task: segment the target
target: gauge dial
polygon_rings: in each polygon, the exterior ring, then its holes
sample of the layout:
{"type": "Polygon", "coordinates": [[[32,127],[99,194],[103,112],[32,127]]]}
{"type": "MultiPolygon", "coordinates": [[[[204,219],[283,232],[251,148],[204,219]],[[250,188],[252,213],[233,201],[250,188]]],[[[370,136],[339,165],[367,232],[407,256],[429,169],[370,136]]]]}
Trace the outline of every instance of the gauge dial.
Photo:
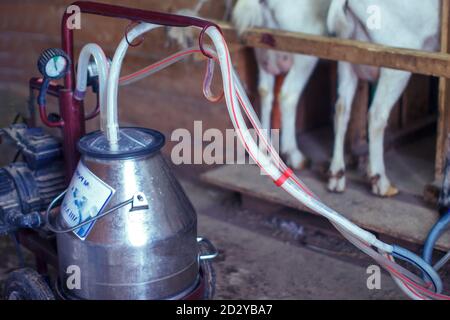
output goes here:
{"type": "Polygon", "coordinates": [[[56,56],[47,62],[45,69],[45,71],[46,75],[51,78],[56,78],[60,76],[64,73],[67,68],[67,61],[64,57],[60,56],[56,56]]]}
{"type": "Polygon", "coordinates": [[[70,60],[63,50],[59,49],[46,49],[42,54],[38,62],[38,67],[43,76],[50,79],[59,79],[64,77],[68,71],[70,66],[70,60]]]}

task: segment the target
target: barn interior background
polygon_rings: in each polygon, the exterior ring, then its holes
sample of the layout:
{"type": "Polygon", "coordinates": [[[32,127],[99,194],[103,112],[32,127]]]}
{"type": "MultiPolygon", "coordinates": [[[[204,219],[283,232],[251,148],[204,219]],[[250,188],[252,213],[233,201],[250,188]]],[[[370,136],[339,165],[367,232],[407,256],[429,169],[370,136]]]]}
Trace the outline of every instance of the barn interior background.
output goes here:
{"type": "MultiPolygon", "coordinates": [[[[363,227],[379,233],[381,237],[393,237],[404,241],[413,246],[423,244],[428,232],[437,219],[436,203],[447,151],[447,136],[450,130],[450,79],[450,47],[449,1],[444,0],[442,11],[442,53],[419,53],[408,50],[387,48],[338,39],[303,35],[280,31],[252,30],[239,39],[229,23],[221,22],[232,53],[235,65],[257,107],[258,103],[256,84],[257,71],[251,47],[263,47],[316,55],[327,60],[322,60],[312,79],[300,104],[297,123],[299,136],[299,144],[312,161],[312,167],[301,174],[307,184],[327,203],[363,227]],[[386,142],[386,160],[390,176],[402,193],[393,199],[375,198],[365,184],[365,163],[367,156],[367,111],[373,87],[367,83],[360,82],[347,140],[347,153],[353,164],[349,174],[350,182],[347,191],[342,196],[326,192],[327,164],[331,156],[333,136],[332,124],[334,103],[336,99],[336,61],[340,59],[404,69],[417,73],[391,115],[386,142]],[[269,32],[273,41],[261,42],[261,36],[269,32]]],[[[60,47],[60,18],[63,11],[72,1],[59,0],[21,1],[3,0],[0,6],[0,84],[2,108],[0,122],[2,127],[11,123],[19,111],[27,115],[28,83],[30,76],[37,75],[36,59],[45,48],[60,47]]],[[[203,121],[203,131],[213,127],[224,131],[233,127],[224,112],[225,104],[212,105],[204,99],[200,84],[203,80],[204,63],[195,59],[188,62],[176,64],[156,77],[150,77],[122,90],[119,103],[126,104],[128,108],[120,108],[120,123],[159,129],[169,138],[176,128],[184,128],[193,131],[194,121],[203,121]]],[[[297,213],[306,209],[248,167],[232,166],[183,165],[175,168],[180,176],[194,184],[219,187],[239,196],[241,208],[262,211],[261,220],[273,215],[302,222],[321,223],[318,217],[297,213]]],[[[87,42],[99,43],[111,57],[129,22],[83,16],[83,26],[96,32],[78,32],[75,37],[76,51],[87,42]]],[[[158,30],[146,38],[140,48],[130,50],[123,72],[128,73],[177,51],[176,45],[168,43],[163,30],[158,30]]],[[[135,0],[123,1],[103,0],[102,2],[146,9],[173,12],[182,8],[194,8],[197,0],[135,0]]],[[[206,3],[199,14],[203,17],[221,20],[225,11],[225,1],[214,0],[206,3]]],[[[0,145],[0,165],[6,165],[14,157],[4,145],[0,145]]],[[[438,243],[438,249],[450,251],[450,234],[446,234],[438,243]]],[[[168,157],[174,143],[169,140],[166,150],[168,157]]],[[[88,132],[97,127],[97,122],[89,123],[88,132]]]]}

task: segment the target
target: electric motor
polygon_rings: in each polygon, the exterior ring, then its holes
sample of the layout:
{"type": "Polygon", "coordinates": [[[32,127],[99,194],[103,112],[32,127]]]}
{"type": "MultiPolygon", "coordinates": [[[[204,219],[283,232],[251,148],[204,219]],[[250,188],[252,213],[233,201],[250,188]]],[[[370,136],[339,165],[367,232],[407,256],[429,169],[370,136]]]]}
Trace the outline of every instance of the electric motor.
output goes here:
{"type": "Polygon", "coordinates": [[[25,162],[14,162],[0,169],[0,233],[4,234],[20,228],[39,228],[42,224],[41,214],[55,196],[59,194],[66,186],[63,162],[61,160],[61,146],[57,139],[47,134],[40,128],[29,128],[23,124],[17,124],[1,130],[4,136],[15,145],[24,158],[25,162]]]}

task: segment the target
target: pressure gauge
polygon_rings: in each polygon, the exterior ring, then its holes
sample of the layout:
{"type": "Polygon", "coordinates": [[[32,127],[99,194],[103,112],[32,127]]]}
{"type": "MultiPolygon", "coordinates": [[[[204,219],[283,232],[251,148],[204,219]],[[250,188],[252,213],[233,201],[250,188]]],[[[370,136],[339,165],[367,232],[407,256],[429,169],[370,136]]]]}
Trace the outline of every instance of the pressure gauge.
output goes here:
{"type": "Polygon", "coordinates": [[[38,68],[41,73],[45,78],[53,80],[60,79],[66,75],[69,70],[71,63],[70,59],[64,51],[60,49],[52,48],[44,51],[41,55],[38,61],[38,68]]]}

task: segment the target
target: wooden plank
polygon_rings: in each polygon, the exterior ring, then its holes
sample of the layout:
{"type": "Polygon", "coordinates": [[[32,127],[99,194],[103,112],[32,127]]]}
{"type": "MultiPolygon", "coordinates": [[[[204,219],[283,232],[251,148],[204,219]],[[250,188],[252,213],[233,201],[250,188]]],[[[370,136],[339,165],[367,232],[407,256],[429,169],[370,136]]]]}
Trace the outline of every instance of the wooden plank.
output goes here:
{"type": "Polygon", "coordinates": [[[252,29],[243,34],[241,38],[238,37],[235,30],[230,24],[221,22],[220,25],[224,33],[227,42],[234,43],[240,43],[245,46],[278,50],[316,56],[323,59],[339,61],[348,61],[357,64],[380,66],[409,71],[414,73],[442,77],[450,78],[450,55],[446,53],[426,52],[415,50],[399,48],[394,48],[381,45],[350,40],[319,36],[312,35],[301,33],[259,28],[252,29]]]}
{"type": "MultiPolygon", "coordinates": [[[[444,168],[448,146],[447,145],[447,140],[450,130],[450,111],[449,107],[450,99],[450,80],[446,77],[441,77],[439,81],[439,109],[438,132],[435,177],[437,181],[441,181],[444,168]]],[[[444,0],[442,3],[442,17],[441,40],[441,53],[450,53],[450,0],[444,0]]]]}
{"type": "MultiPolygon", "coordinates": [[[[424,192],[424,199],[429,203],[437,203],[443,180],[443,174],[445,167],[447,151],[448,151],[448,138],[450,131],[450,110],[448,106],[450,102],[450,80],[442,76],[439,80],[439,95],[438,99],[439,109],[439,113],[437,131],[437,140],[435,166],[435,180],[426,186],[424,192]]],[[[441,9],[442,13],[441,24],[441,53],[450,53],[450,0],[443,0],[441,9]]]]}
{"type": "MultiPolygon", "coordinates": [[[[343,195],[328,193],[325,188],[323,183],[312,177],[303,175],[302,179],[323,202],[335,209],[357,224],[369,230],[414,243],[423,244],[429,231],[438,219],[438,213],[434,210],[426,207],[416,198],[412,198],[407,201],[397,199],[384,199],[375,197],[369,193],[367,189],[356,185],[351,185],[343,195]]],[[[309,212],[303,205],[283,190],[278,188],[266,176],[262,176],[257,166],[243,165],[229,165],[210,171],[202,175],[202,180],[217,186],[245,194],[270,203],[281,204],[287,207],[309,212]]],[[[446,251],[450,250],[450,233],[446,233],[439,241],[438,248],[446,251]]]]}

